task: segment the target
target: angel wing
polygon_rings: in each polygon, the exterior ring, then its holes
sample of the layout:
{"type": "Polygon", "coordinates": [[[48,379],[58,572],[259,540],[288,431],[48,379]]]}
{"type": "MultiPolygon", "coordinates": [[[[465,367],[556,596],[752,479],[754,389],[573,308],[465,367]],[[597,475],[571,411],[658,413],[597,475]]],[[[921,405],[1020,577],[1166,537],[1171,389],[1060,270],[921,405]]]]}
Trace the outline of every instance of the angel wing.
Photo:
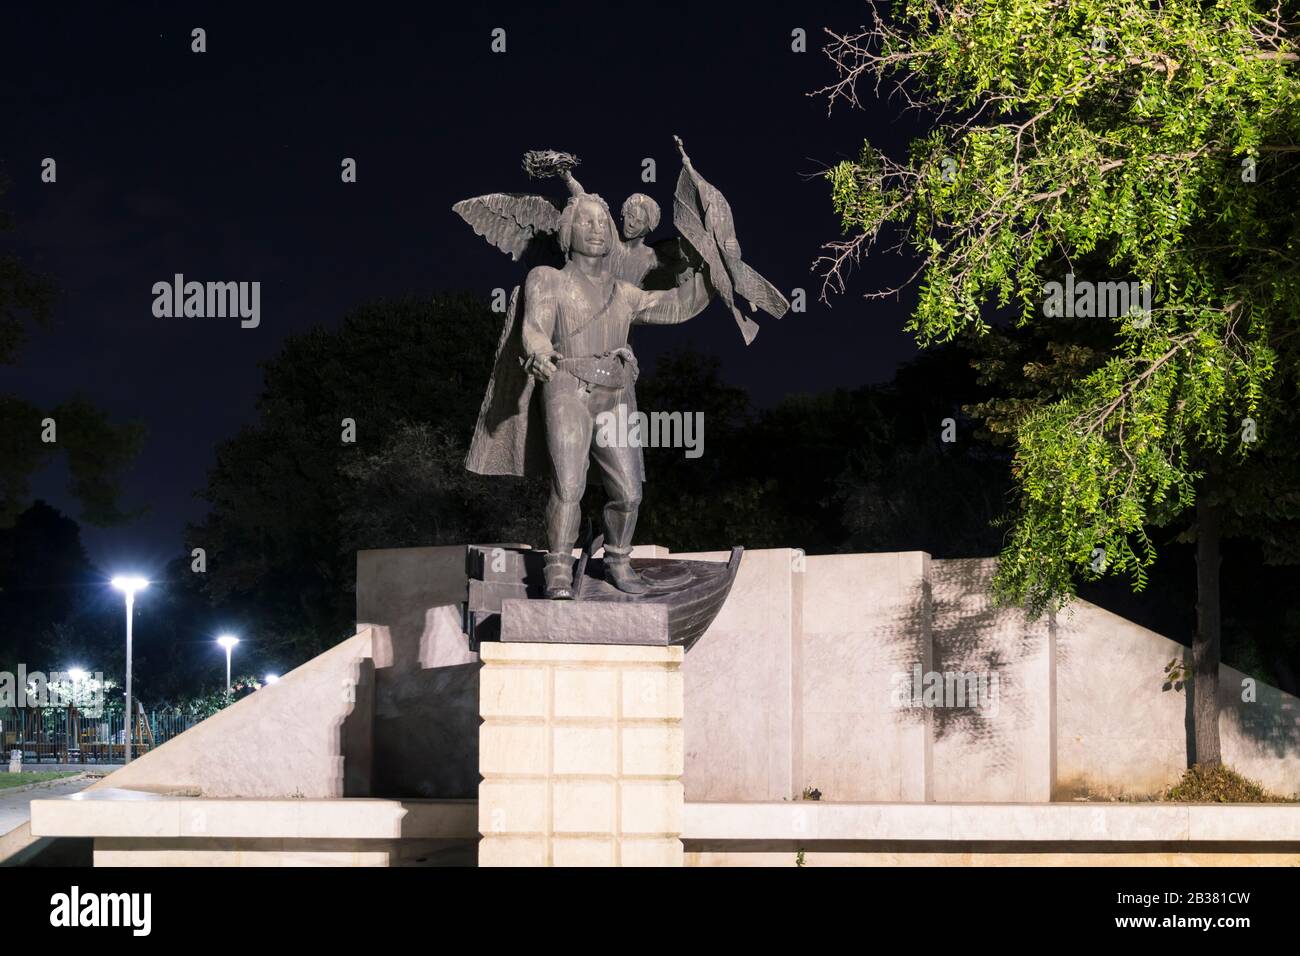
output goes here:
{"type": "Polygon", "coordinates": [[[555,236],[564,204],[542,196],[510,193],[493,193],[457,202],[452,208],[477,234],[517,261],[527,256],[558,256],[559,252],[555,236]]]}

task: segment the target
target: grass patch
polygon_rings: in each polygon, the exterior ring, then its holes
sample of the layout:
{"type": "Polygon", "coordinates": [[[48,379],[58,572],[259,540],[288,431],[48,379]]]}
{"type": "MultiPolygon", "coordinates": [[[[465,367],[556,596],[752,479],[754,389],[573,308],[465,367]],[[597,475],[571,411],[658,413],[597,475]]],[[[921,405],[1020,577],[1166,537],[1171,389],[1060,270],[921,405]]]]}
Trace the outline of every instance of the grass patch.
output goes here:
{"type": "Polygon", "coordinates": [[[1258,783],[1245,777],[1225,766],[1212,767],[1194,766],[1186,771],[1180,781],[1167,789],[1162,796],[1163,800],[1173,802],[1204,803],[1261,803],[1298,802],[1296,797],[1283,797],[1268,792],[1258,783]]]}
{"type": "Polygon", "coordinates": [[[46,772],[24,772],[18,773],[0,772],[0,790],[58,779],[77,775],[78,771],[50,771],[46,772]]]}

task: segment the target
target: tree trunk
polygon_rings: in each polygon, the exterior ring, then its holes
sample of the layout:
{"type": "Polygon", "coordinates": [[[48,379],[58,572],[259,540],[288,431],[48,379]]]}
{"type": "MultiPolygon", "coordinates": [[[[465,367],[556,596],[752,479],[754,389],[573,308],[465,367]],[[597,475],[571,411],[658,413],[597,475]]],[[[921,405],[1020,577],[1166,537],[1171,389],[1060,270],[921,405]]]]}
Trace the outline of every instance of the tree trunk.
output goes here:
{"type": "Polygon", "coordinates": [[[1197,535],[1197,618],[1192,647],[1193,666],[1191,684],[1194,749],[1190,763],[1212,767],[1221,765],[1218,695],[1221,637],[1220,570],[1221,561],[1222,503],[1216,498],[1217,485],[1208,475],[1197,496],[1196,511],[1197,535]]]}

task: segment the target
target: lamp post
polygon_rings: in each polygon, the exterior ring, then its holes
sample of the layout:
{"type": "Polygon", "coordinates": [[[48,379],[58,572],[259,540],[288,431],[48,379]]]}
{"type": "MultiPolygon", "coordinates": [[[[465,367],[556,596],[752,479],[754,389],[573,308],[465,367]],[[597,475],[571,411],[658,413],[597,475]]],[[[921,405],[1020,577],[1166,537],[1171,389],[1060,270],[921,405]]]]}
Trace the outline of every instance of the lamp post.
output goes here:
{"type": "Polygon", "coordinates": [[[230,635],[222,635],[217,638],[217,643],[226,650],[226,693],[228,697],[231,692],[231,657],[234,646],[239,643],[239,639],[230,635]]]}
{"type": "Polygon", "coordinates": [[[123,593],[125,597],[126,621],[125,712],[125,764],[132,760],[132,627],[134,599],[135,593],[147,587],[149,582],[141,576],[115,576],[111,581],[112,586],[123,593]]]}

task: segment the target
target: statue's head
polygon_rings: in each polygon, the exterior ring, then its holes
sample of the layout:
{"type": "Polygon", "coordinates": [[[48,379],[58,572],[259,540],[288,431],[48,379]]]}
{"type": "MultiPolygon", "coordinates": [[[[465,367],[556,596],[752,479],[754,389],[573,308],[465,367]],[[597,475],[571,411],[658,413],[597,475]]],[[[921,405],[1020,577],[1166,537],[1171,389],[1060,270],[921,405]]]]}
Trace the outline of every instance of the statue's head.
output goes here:
{"type": "Polygon", "coordinates": [[[660,207],[650,196],[635,192],[627,198],[622,207],[623,235],[626,240],[636,239],[645,235],[657,228],[660,220],[660,207]]]}
{"type": "Polygon", "coordinates": [[[562,250],[567,257],[571,250],[590,256],[604,256],[609,254],[614,240],[612,217],[606,203],[598,194],[584,193],[568,200],[559,220],[558,239],[562,250]]]}

